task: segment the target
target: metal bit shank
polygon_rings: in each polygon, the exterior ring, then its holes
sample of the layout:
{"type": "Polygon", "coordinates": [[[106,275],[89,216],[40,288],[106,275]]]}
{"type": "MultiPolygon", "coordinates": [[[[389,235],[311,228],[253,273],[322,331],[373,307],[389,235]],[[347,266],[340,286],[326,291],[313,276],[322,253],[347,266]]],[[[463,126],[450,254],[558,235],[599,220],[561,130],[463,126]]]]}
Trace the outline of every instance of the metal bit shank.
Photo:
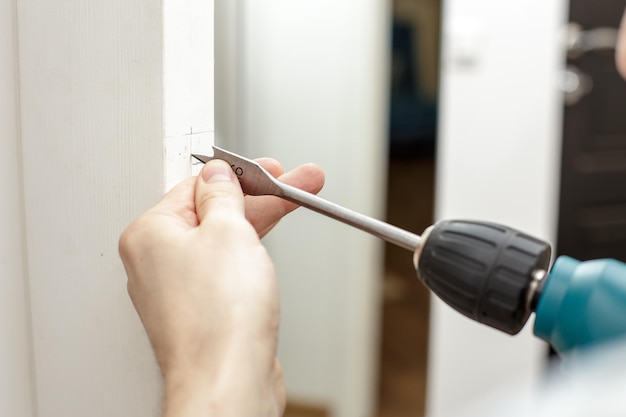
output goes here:
{"type": "Polygon", "coordinates": [[[421,237],[397,227],[346,208],[299,189],[276,180],[271,174],[256,162],[232,153],[214,146],[214,154],[212,158],[201,155],[192,155],[197,159],[205,163],[212,159],[221,159],[229,163],[240,181],[244,193],[255,196],[262,195],[274,195],[312,210],[362,230],[413,252],[420,246],[421,237]]]}

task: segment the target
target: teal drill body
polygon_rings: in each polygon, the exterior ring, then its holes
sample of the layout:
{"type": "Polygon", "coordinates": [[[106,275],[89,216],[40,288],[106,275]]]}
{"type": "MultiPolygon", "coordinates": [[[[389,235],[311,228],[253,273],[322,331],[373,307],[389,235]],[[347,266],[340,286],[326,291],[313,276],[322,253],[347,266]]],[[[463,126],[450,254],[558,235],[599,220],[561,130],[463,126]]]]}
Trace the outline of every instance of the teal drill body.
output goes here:
{"type": "Polygon", "coordinates": [[[535,335],[551,344],[559,353],[565,353],[574,349],[586,347],[620,337],[626,336],[626,264],[612,259],[601,259],[582,262],[562,255],[556,260],[547,277],[535,310],[536,315],[534,327],[535,335]]]}

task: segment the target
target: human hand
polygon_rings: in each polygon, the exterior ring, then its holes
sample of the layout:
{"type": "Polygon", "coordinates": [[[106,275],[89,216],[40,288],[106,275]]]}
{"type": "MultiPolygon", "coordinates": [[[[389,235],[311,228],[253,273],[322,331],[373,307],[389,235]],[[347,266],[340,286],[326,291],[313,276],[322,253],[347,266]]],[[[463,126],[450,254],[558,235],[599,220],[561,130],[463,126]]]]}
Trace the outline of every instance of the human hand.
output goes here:
{"type": "MultiPolygon", "coordinates": [[[[279,221],[282,217],[297,208],[298,206],[295,204],[274,196],[245,196],[246,217],[255,228],[261,238],[265,236],[279,221]]],[[[282,166],[275,160],[270,158],[260,158],[255,160],[272,175],[282,182],[311,193],[316,194],[320,191],[324,183],[324,173],[317,165],[311,164],[302,165],[290,172],[284,173],[282,166]]]]}
{"type": "MultiPolygon", "coordinates": [[[[268,197],[243,197],[240,187],[230,167],[221,161],[211,161],[203,169],[201,176],[184,181],[164,197],[162,201],[129,226],[120,239],[120,253],[128,275],[128,291],[147,332],[164,376],[165,392],[163,416],[251,415],[260,416],[281,415],[286,400],[280,367],[275,358],[278,334],[279,308],[277,286],[272,264],[257,235],[265,233],[286,213],[296,207],[268,197]],[[250,221],[255,223],[256,231],[244,216],[244,206],[250,221]]],[[[313,181],[302,178],[303,173],[322,173],[319,168],[306,166],[280,178],[298,186],[315,189],[324,175],[313,175],[313,181]]],[[[283,171],[275,161],[267,160],[262,162],[272,174],[278,175],[283,171]]]]}

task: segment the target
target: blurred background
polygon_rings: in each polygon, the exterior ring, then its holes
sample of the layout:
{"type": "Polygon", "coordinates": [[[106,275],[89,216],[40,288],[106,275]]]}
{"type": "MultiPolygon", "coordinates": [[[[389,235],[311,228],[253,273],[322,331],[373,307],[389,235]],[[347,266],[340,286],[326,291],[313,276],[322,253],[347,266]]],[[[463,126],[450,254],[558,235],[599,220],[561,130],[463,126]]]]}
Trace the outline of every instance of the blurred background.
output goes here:
{"type": "MultiPolygon", "coordinates": [[[[626,123],[620,113],[626,103],[626,88],[614,68],[615,33],[625,5],[624,0],[572,0],[509,2],[490,0],[360,0],[303,2],[238,0],[216,2],[216,143],[254,157],[272,155],[288,168],[311,161],[323,166],[328,178],[322,197],[418,233],[440,218],[474,218],[506,223],[553,242],[557,252],[584,259],[603,255],[622,259],[625,252],[626,196],[619,186],[625,179],[626,123]]],[[[548,347],[533,338],[528,327],[514,338],[470,322],[430,296],[416,278],[409,253],[304,209],[286,219],[266,240],[280,275],[283,313],[280,355],[285,371],[289,401],[287,416],[391,417],[448,415],[512,382],[522,391],[535,389],[548,361],[548,347]]]]}

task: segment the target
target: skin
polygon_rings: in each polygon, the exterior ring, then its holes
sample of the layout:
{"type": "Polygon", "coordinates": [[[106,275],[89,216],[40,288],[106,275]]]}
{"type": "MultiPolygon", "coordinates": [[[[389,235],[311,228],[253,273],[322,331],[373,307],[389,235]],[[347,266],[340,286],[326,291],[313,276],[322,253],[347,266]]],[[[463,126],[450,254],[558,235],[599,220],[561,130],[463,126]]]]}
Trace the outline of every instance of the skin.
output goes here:
{"type": "MultiPolygon", "coordinates": [[[[119,239],[120,254],[128,275],[128,292],[147,332],[164,378],[164,392],[163,417],[258,416],[282,416],[285,405],[285,393],[282,373],[276,357],[279,320],[278,288],[273,265],[260,240],[285,215],[295,209],[295,205],[273,197],[244,197],[238,182],[228,165],[221,161],[210,161],[203,169],[200,176],[187,179],[177,186],[158,203],[129,226],[119,239]]],[[[316,165],[304,165],[285,175],[278,161],[263,158],[259,163],[282,181],[316,194],[324,184],[324,174],[316,165]]],[[[616,65],[622,76],[626,79],[626,12],[622,21],[616,53],[616,65]]]]}
{"type": "Polygon", "coordinates": [[[621,25],[618,38],[618,42],[616,50],[616,65],[620,73],[625,80],[626,78],[626,10],[621,21],[621,25]]]}
{"type": "MultiPolygon", "coordinates": [[[[147,332],[164,379],[163,417],[254,416],[281,416],[285,406],[285,393],[282,373],[276,357],[279,321],[278,287],[273,265],[260,240],[283,216],[298,207],[275,197],[244,197],[239,184],[229,165],[217,159],[206,164],[200,175],[183,181],[126,229],[120,238],[119,249],[128,277],[128,292],[147,332]]],[[[317,193],[324,184],[323,170],[314,165],[304,165],[286,174],[276,160],[262,159],[260,163],[280,180],[310,192],[317,193]]]]}

